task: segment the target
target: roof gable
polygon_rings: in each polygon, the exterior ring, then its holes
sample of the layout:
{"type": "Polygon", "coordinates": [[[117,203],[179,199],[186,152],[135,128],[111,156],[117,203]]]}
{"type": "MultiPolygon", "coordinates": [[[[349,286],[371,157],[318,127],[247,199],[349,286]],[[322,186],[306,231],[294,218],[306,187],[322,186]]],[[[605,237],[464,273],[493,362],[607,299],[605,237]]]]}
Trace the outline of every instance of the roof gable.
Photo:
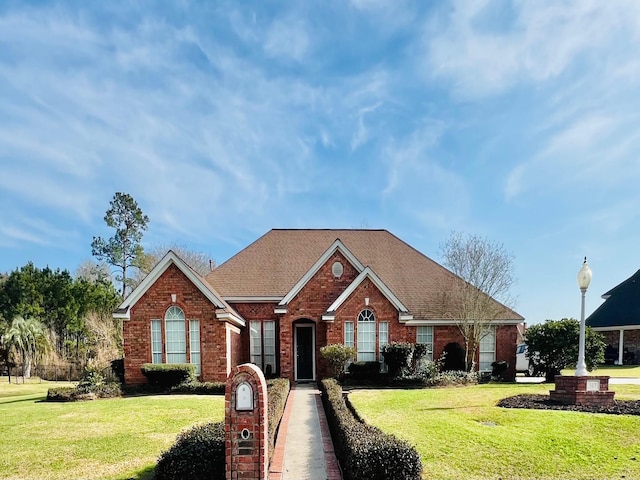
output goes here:
{"type": "MultiPolygon", "coordinates": [[[[445,268],[386,230],[338,229],[273,229],[207,274],[206,279],[225,300],[239,302],[251,298],[279,298],[280,302],[292,292],[309,271],[313,270],[316,263],[338,239],[344,248],[363,266],[369,266],[378,277],[409,311],[416,321],[442,320],[448,316],[443,309],[441,298],[443,293],[453,288],[455,275],[445,268]]],[[[507,308],[497,321],[522,321],[524,317],[507,308]]]]}
{"type": "Polygon", "coordinates": [[[593,328],[622,327],[636,325],[640,325],[640,269],[636,273],[606,293],[601,297],[606,299],[586,320],[586,324],[593,328]]]}
{"type": "Polygon", "coordinates": [[[365,268],[360,262],[345,246],[339,239],[336,239],[333,244],[329,247],[293,287],[282,299],[279,303],[279,307],[286,306],[302,289],[318,272],[321,268],[336,251],[340,252],[351,264],[358,272],[362,272],[365,268]]]}
{"type": "Polygon", "coordinates": [[[144,295],[167,270],[171,265],[175,265],[217,309],[216,314],[218,319],[224,319],[239,326],[244,326],[245,323],[241,316],[236,313],[208,283],[173,251],[169,250],[162,259],[158,262],[144,279],[120,305],[114,314],[114,317],[128,320],[130,317],[130,310],[144,295]]]}
{"type": "Polygon", "coordinates": [[[332,321],[335,317],[335,313],[365,279],[369,279],[376,287],[398,311],[400,316],[400,321],[407,321],[413,318],[409,313],[407,308],[393,293],[375,273],[370,267],[366,267],[358,276],[342,293],[333,303],[322,317],[325,320],[332,321]]]}

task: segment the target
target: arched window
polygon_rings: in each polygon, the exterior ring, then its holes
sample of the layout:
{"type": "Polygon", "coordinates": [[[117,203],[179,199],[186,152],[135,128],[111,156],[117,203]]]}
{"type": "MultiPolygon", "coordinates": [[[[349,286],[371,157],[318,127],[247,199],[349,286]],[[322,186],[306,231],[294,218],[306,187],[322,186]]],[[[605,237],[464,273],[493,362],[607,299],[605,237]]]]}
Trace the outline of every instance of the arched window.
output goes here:
{"type": "Polygon", "coordinates": [[[165,319],[166,353],[166,363],[186,363],[186,337],[185,316],[183,311],[178,306],[171,306],[166,312],[165,319]]]}
{"type": "Polygon", "coordinates": [[[376,357],[376,320],[373,311],[369,309],[363,309],[358,316],[357,325],[357,357],[358,361],[375,361],[376,357]]]}

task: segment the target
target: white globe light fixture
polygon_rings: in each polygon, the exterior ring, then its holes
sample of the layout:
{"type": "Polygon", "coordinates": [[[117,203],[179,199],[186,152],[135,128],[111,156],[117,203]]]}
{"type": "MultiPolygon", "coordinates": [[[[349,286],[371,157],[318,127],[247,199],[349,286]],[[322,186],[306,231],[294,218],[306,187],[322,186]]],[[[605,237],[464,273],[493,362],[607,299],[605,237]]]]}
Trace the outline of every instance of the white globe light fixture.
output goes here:
{"type": "Polygon", "coordinates": [[[581,315],[579,335],[579,346],[578,361],[575,373],[575,376],[586,376],[588,372],[587,371],[585,359],[585,295],[592,278],[592,273],[587,263],[586,256],[577,276],[577,280],[581,293],[581,315]]]}

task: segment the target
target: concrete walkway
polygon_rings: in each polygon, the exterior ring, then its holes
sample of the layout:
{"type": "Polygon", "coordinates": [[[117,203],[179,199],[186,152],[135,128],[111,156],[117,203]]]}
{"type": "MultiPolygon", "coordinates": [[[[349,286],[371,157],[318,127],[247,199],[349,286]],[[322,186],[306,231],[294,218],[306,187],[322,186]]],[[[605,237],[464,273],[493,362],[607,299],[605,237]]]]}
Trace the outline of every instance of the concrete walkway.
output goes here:
{"type": "Polygon", "coordinates": [[[281,422],[276,445],[273,454],[269,476],[269,480],[341,480],[340,470],[336,459],[330,434],[319,391],[315,384],[298,384],[292,386],[281,422]]]}

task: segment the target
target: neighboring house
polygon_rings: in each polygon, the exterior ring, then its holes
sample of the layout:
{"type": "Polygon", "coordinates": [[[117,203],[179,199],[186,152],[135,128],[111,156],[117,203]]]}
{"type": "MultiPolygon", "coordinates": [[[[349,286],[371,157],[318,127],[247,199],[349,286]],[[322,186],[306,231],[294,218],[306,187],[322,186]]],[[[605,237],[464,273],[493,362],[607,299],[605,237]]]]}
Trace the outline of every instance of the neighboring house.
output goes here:
{"type": "Polygon", "coordinates": [[[605,359],[607,363],[626,364],[640,364],[640,269],[635,274],[601,296],[605,300],[586,320],[586,325],[603,334],[607,345],[605,352],[605,359]]]}
{"type": "MultiPolygon", "coordinates": [[[[201,381],[224,381],[233,366],[246,362],[256,363],[268,376],[286,377],[294,381],[314,380],[328,375],[327,367],[319,352],[325,344],[340,343],[357,348],[357,360],[382,362],[381,347],[389,342],[428,343],[431,358],[438,359],[447,350],[447,363],[453,367],[464,361],[458,356],[463,341],[455,321],[445,309],[443,299],[456,278],[452,273],[385,230],[272,230],[202,278],[170,250],[122,304],[113,316],[124,319],[125,382],[133,384],[146,381],[139,368],[145,363],[195,363],[201,381]]],[[[522,316],[503,306],[504,314],[494,321],[482,341],[476,359],[481,371],[491,370],[492,361],[505,360],[509,363],[508,375],[515,376],[515,349],[522,316]]]]}

